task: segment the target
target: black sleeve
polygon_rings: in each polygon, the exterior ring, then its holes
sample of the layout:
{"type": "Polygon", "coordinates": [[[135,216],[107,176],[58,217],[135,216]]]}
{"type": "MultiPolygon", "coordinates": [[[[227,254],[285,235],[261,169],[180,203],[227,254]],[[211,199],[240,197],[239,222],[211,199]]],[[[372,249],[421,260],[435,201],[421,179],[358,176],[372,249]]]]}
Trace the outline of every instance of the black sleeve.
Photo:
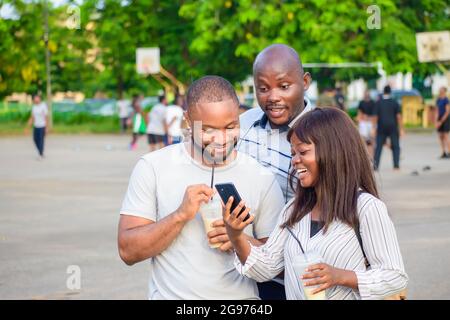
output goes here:
{"type": "Polygon", "coordinates": [[[397,101],[394,100],[395,106],[395,110],[396,114],[402,113],[401,112],[401,108],[397,101]]]}
{"type": "Polygon", "coordinates": [[[373,108],[373,116],[378,116],[379,106],[379,101],[378,101],[374,103],[373,108]]]}

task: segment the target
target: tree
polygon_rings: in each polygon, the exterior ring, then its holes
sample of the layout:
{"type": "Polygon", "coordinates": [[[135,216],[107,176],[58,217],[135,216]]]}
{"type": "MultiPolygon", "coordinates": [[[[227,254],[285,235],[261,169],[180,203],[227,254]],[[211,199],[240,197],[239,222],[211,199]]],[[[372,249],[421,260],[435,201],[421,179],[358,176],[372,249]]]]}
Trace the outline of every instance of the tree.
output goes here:
{"type": "MultiPolygon", "coordinates": [[[[377,1],[381,14],[381,29],[368,29],[367,22],[369,15],[366,10],[374,1],[325,0],[293,1],[259,0],[217,1],[188,1],[182,6],[180,14],[195,21],[195,38],[190,47],[194,53],[212,53],[225,42],[232,41],[235,58],[245,58],[250,64],[260,50],[272,43],[285,43],[294,47],[301,55],[304,62],[344,62],[353,61],[370,62],[381,61],[387,73],[414,71],[429,72],[436,70],[433,65],[420,65],[417,60],[415,41],[415,33],[419,31],[442,30],[449,29],[448,4],[440,0],[416,1],[397,1],[389,0],[377,1]]],[[[358,74],[373,77],[374,73],[370,70],[339,70],[333,73],[336,78],[345,79],[358,74]]],[[[329,76],[330,71],[322,71],[323,76],[329,76]]]]}

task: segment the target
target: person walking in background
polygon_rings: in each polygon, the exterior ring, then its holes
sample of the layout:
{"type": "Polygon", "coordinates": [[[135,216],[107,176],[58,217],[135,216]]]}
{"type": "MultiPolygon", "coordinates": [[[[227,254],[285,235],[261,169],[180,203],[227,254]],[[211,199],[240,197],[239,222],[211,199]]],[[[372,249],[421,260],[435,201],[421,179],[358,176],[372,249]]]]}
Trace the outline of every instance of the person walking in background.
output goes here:
{"type": "Polygon", "coordinates": [[[183,136],[181,126],[182,126],[183,116],[184,111],[181,106],[183,105],[182,97],[177,96],[175,100],[175,104],[168,106],[166,110],[166,117],[165,119],[167,127],[167,135],[168,145],[175,144],[181,142],[183,136]]]}
{"type": "Polygon", "coordinates": [[[345,98],[340,87],[337,87],[335,93],[334,97],[335,101],[335,106],[341,110],[345,111],[345,98]]]}
{"type": "Polygon", "coordinates": [[[48,116],[48,111],[47,104],[41,100],[41,96],[38,94],[34,94],[32,98],[33,99],[33,103],[30,117],[25,130],[25,133],[27,133],[29,128],[33,125],[33,140],[36,147],[39,153],[38,160],[43,160],[44,156],[44,144],[45,136],[47,132],[48,116]]]}
{"type": "Polygon", "coordinates": [[[357,118],[359,130],[360,135],[361,135],[365,142],[370,156],[373,158],[374,154],[374,149],[373,145],[374,139],[374,127],[372,121],[375,106],[375,102],[371,99],[369,91],[367,90],[364,95],[364,99],[359,102],[358,109],[357,118]]]}
{"type": "Polygon", "coordinates": [[[375,103],[373,122],[377,124],[376,137],[376,145],[374,161],[374,168],[377,172],[379,166],[383,145],[388,137],[390,139],[393,156],[394,170],[397,171],[400,167],[400,145],[399,138],[404,134],[400,107],[396,100],[391,98],[391,87],[388,85],[384,87],[382,98],[375,103]]]}
{"type": "Polygon", "coordinates": [[[139,96],[135,95],[132,100],[133,116],[132,124],[133,128],[132,135],[132,140],[130,144],[130,150],[136,150],[138,138],[146,132],[146,126],[145,117],[140,104],[140,100],[139,96]]]}
{"type": "Polygon", "coordinates": [[[147,134],[149,146],[151,151],[157,150],[167,145],[167,126],[166,122],[167,102],[167,98],[163,95],[159,97],[159,103],[154,106],[153,107],[148,115],[148,121],[147,134]]]}
{"type": "Polygon", "coordinates": [[[450,107],[449,100],[447,96],[447,87],[441,87],[439,92],[439,96],[436,101],[436,105],[438,109],[437,117],[436,122],[436,127],[438,132],[440,143],[442,150],[442,154],[440,158],[443,159],[450,158],[450,142],[448,137],[450,129],[450,107]]]}
{"type": "Polygon", "coordinates": [[[118,113],[120,121],[121,133],[125,133],[127,131],[128,127],[128,120],[130,115],[129,112],[129,102],[126,100],[122,99],[117,101],[118,113]]]}

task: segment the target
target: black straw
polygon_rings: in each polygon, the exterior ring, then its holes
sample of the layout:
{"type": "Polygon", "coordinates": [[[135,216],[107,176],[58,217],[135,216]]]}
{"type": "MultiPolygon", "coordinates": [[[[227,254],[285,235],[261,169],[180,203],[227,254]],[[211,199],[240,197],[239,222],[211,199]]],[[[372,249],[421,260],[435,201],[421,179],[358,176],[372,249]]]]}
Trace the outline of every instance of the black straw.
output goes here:
{"type": "MultiPolygon", "coordinates": [[[[211,182],[211,189],[213,188],[214,180],[214,173],[215,165],[215,161],[213,161],[212,169],[211,182]]],[[[214,197],[211,197],[211,201],[213,198],[214,197]]]]}

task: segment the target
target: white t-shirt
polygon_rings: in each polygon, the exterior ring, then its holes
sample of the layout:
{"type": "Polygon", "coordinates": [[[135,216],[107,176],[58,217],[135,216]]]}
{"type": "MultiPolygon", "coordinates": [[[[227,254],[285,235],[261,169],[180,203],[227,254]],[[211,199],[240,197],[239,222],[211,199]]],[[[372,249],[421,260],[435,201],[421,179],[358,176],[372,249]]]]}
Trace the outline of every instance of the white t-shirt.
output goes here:
{"type": "Polygon", "coordinates": [[[32,105],[32,108],[33,124],[35,128],[42,128],[46,126],[46,117],[48,113],[48,109],[46,103],[44,102],[40,102],[42,103],[32,105]]]}
{"type": "Polygon", "coordinates": [[[168,126],[174,118],[175,120],[172,125],[168,128],[168,134],[173,137],[180,137],[182,136],[182,132],[181,128],[183,117],[183,110],[180,106],[176,105],[171,105],[167,107],[166,114],[166,122],[168,126]]]}
{"type": "Polygon", "coordinates": [[[164,124],[166,116],[166,106],[162,104],[156,104],[151,110],[149,114],[149,120],[147,128],[147,133],[152,134],[161,135],[165,135],[164,126],[164,124]]]}
{"type": "MultiPolygon", "coordinates": [[[[187,223],[177,237],[166,250],[151,259],[151,274],[149,284],[149,300],[168,299],[258,299],[258,293],[255,281],[241,275],[234,268],[234,255],[209,248],[201,216],[197,214],[195,218],[187,223]]],[[[139,160],[133,171],[120,213],[124,215],[131,215],[145,218],[154,221],[159,221],[175,211],[182,202],[185,191],[188,186],[196,184],[210,184],[211,168],[202,165],[193,160],[186,148],[187,143],[180,143],[147,154],[139,160]]],[[[272,173],[246,154],[238,153],[237,158],[229,165],[215,168],[215,183],[233,182],[242,198],[255,216],[254,222],[243,231],[259,240],[269,236],[275,225],[284,203],[282,192],[272,173]]]]}
{"type": "Polygon", "coordinates": [[[128,118],[130,114],[130,105],[129,101],[125,100],[121,100],[117,101],[117,103],[118,108],[119,118],[128,118]]]}

